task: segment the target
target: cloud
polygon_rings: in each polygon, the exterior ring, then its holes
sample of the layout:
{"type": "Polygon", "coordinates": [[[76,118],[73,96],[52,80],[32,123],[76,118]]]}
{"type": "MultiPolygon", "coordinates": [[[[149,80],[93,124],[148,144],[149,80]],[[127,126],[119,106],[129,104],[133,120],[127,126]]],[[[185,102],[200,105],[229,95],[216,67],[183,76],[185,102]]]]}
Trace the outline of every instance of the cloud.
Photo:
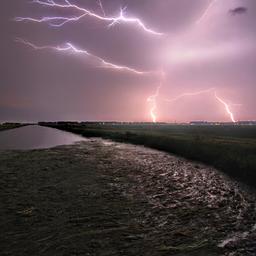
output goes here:
{"type": "Polygon", "coordinates": [[[240,14],[245,14],[247,12],[247,8],[245,7],[239,6],[241,7],[237,7],[233,9],[231,9],[230,8],[229,13],[233,15],[240,14]]]}

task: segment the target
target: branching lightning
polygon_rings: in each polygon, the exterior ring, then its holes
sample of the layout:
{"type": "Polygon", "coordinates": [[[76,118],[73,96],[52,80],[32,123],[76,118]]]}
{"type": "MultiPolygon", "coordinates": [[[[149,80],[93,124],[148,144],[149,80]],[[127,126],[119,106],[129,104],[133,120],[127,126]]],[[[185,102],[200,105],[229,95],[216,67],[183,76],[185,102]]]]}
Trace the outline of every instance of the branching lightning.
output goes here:
{"type": "Polygon", "coordinates": [[[171,99],[164,99],[164,101],[170,102],[174,102],[188,96],[196,96],[202,94],[208,93],[213,91],[214,90],[216,89],[214,88],[210,88],[210,89],[199,91],[191,93],[184,93],[175,97],[171,99]]]}
{"type": "Polygon", "coordinates": [[[21,22],[19,21],[27,21],[39,23],[48,22],[50,26],[55,27],[60,27],[69,22],[77,21],[87,15],[85,14],[82,15],[73,17],[63,17],[59,16],[55,17],[45,17],[37,19],[36,18],[26,17],[17,17],[16,16],[15,21],[21,22]]]}
{"type": "Polygon", "coordinates": [[[60,27],[69,22],[77,21],[81,19],[86,16],[89,16],[102,21],[108,22],[110,27],[116,24],[123,23],[129,23],[134,25],[140,28],[146,32],[155,35],[160,36],[164,34],[157,32],[152,29],[147,27],[139,18],[126,17],[124,12],[126,8],[121,9],[118,16],[108,17],[105,16],[105,12],[102,5],[100,0],[99,4],[102,10],[104,16],[100,15],[89,10],[81,7],[75,4],[71,4],[68,0],[65,0],[65,4],[60,4],[55,2],[55,0],[34,0],[33,2],[41,5],[46,6],[58,8],[69,9],[78,11],[81,14],[74,17],[48,17],[48,16],[38,19],[30,17],[16,17],[14,21],[24,21],[35,22],[40,23],[45,22],[54,27],[60,27]]]}
{"type": "MultiPolygon", "coordinates": [[[[103,7],[101,0],[96,0],[103,15],[100,15],[87,9],[75,4],[71,4],[69,0],[62,0],[65,2],[61,4],[53,0],[33,0],[33,3],[48,7],[76,11],[77,15],[71,17],[63,16],[46,16],[41,18],[25,17],[16,17],[14,21],[22,22],[22,21],[26,22],[45,23],[53,27],[61,27],[67,23],[76,22],[87,16],[108,23],[108,27],[111,27],[117,24],[124,23],[133,25],[147,33],[159,36],[164,35],[163,33],[159,33],[148,27],[138,18],[132,18],[125,15],[125,8],[122,8],[118,16],[107,16],[103,7]]],[[[67,52],[87,56],[94,62],[98,63],[97,67],[111,69],[117,71],[124,71],[134,73],[138,75],[142,75],[150,73],[158,73],[158,71],[150,72],[139,71],[139,70],[126,66],[119,65],[109,62],[102,58],[87,51],[87,50],[78,48],[69,42],[63,44],[58,46],[53,46],[47,45],[39,46],[20,38],[19,37],[16,41],[32,48],[35,50],[52,50],[60,52],[67,52]]],[[[229,116],[232,122],[236,122],[234,115],[231,111],[230,105],[217,95],[215,88],[209,88],[211,89],[184,93],[170,99],[162,99],[167,102],[175,102],[186,97],[193,97],[201,94],[212,93],[217,101],[222,105],[229,116]]],[[[160,90],[163,86],[165,75],[164,71],[161,71],[160,84],[156,89],[153,95],[150,95],[147,99],[147,101],[150,105],[150,115],[153,123],[157,123],[157,100],[160,94],[160,90]]],[[[218,0],[212,0],[203,13],[196,22],[196,25],[202,23],[208,15],[211,9],[218,0]]]]}
{"type": "MultiPolygon", "coordinates": [[[[184,93],[177,96],[173,98],[169,99],[164,99],[164,101],[169,102],[174,102],[183,98],[186,97],[196,96],[202,94],[209,93],[213,92],[216,100],[223,105],[226,112],[229,116],[231,120],[231,121],[235,123],[236,121],[234,117],[234,114],[231,112],[230,107],[224,100],[217,96],[217,94],[215,88],[209,88],[211,89],[190,93],[184,93]]],[[[214,5],[217,1],[218,0],[212,0],[206,9],[196,22],[196,25],[200,24],[204,19],[208,16],[209,12],[214,5]]],[[[157,94],[156,94],[158,97],[159,90],[157,90],[157,94]]],[[[155,97],[152,98],[155,99],[155,97]]]]}
{"type": "Polygon", "coordinates": [[[98,0],[98,4],[101,10],[103,15],[104,15],[105,18],[106,16],[106,15],[105,11],[103,7],[103,5],[101,0],[98,0]]]}
{"type": "Polygon", "coordinates": [[[45,50],[45,49],[58,51],[62,52],[64,51],[79,54],[85,55],[95,60],[99,63],[99,67],[104,68],[113,69],[119,71],[126,71],[134,73],[138,75],[141,75],[151,73],[149,72],[145,72],[134,69],[127,66],[123,66],[115,64],[112,63],[107,61],[102,58],[92,54],[85,50],[77,48],[71,43],[70,42],[66,43],[62,46],[48,46],[50,45],[42,46],[38,46],[30,42],[20,38],[17,38],[16,41],[24,44],[36,50],[45,50]]]}
{"type": "MultiPolygon", "coordinates": [[[[152,103],[152,107],[150,111],[151,117],[153,122],[155,123],[157,118],[156,115],[155,111],[157,107],[156,100],[156,98],[159,96],[159,92],[161,88],[161,86],[158,86],[156,90],[155,94],[152,95],[148,97],[147,101],[152,103]]],[[[165,99],[165,101],[169,102],[173,102],[178,100],[184,97],[191,96],[195,96],[200,94],[212,92],[214,89],[215,88],[210,88],[210,89],[197,92],[193,93],[184,93],[174,98],[170,99],[165,99]]],[[[204,12],[199,18],[196,22],[196,24],[198,24],[202,22],[208,14],[210,10],[217,0],[212,0],[211,2],[204,12]]]]}
{"type": "MultiPolygon", "coordinates": [[[[217,96],[217,92],[216,92],[215,88],[211,88],[207,90],[196,91],[198,92],[186,93],[184,93],[177,96],[173,98],[169,99],[163,99],[164,101],[169,102],[174,102],[180,100],[185,97],[197,96],[202,94],[209,93],[214,93],[214,95],[215,99],[223,105],[226,112],[229,116],[231,121],[235,123],[236,121],[234,117],[234,114],[231,112],[230,105],[227,104],[224,100],[217,96]]],[[[242,105],[240,104],[231,104],[234,105],[242,105]]]]}

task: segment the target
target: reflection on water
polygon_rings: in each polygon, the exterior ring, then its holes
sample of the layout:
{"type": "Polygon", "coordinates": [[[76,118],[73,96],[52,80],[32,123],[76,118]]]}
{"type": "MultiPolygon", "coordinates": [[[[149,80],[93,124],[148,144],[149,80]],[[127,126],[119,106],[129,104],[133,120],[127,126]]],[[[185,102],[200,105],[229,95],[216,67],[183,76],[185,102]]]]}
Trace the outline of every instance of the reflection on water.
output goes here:
{"type": "MultiPolygon", "coordinates": [[[[24,188],[33,189],[34,198],[44,198],[46,204],[39,203],[35,211],[35,220],[44,221],[46,218],[38,219],[37,214],[49,212],[51,219],[59,219],[59,213],[53,214],[52,206],[48,200],[59,203],[57,208],[63,199],[71,207],[63,207],[63,223],[68,226],[72,243],[76,243],[77,233],[81,233],[82,228],[99,230],[99,223],[109,231],[114,232],[120,225],[131,228],[135,233],[122,233],[131,235],[128,241],[134,241],[146,248],[149,243],[156,249],[163,244],[167,244],[163,248],[167,252],[153,255],[173,255],[178,251],[182,251],[178,255],[191,255],[256,256],[256,202],[255,191],[248,188],[232,180],[225,175],[213,168],[159,151],[140,146],[114,142],[96,138],[92,138],[80,143],[38,152],[0,152],[0,167],[1,181],[6,179],[7,189],[12,189],[12,183],[23,192],[24,188]],[[124,210],[123,215],[132,220],[131,225],[120,219],[118,211],[122,206],[124,210]],[[203,253],[181,253],[186,250],[191,250],[201,249],[203,253]],[[131,202],[134,208],[126,208],[125,202],[131,202]],[[49,207],[49,211],[39,208],[43,206],[49,207]],[[224,253],[211,253],[211,249],[224,253]],[[37,179],[26,177],[33,177],[35,169],[37,179]],[[97,211],[92,207],[94,199],[97,211]],[[16,178],[16,172],[19,176],[22,182],[16,178]],[[95,215],[86,215],[88,208],[90,213],[95,215]],[[26,186],[23,181],[34,186],[26,186]],[[139,237],[135,236],[138,228],[139,237]],[[45,178],[51,174],[52,179],[45,178]],[[99,210],[97,204],[103,205],[99,210]],[[19,170],[24,170],[24,176],[19,170]],[[57,179],[54,177],[61,172],[57,179]]],[[[0,133],[0,142],[1,148],[35,148],[50,147],[62,144],[70,144],[83,138],[72,134],[49,128],[34,126],[30,126],[0,133]]],[[[67,235],[66,230],[60,233],[59,241],[66,243],[67,235]]],[[[109,239],[111,235],[107,233],[106,238],[102,244],[111,244],[109,239]]],[[[85,236],[81,236],[82,242],[78,245],[84,244],[85,236]]],[[[127,248],[133,247],[122,243],[127,248]]],[[[10,240],[14,241],[12,232],[10,240]]],[[[62,248],[60,243],[58,248],[62,248]]]]}
{"type": "MultiPolygon", "coordinates": [[[[122,174],[126,174],[129,178],[134,180],[134,184],[123,188],[123,193],[132,197],[135,195],[143,195],[152,207],[153,211],[157,211],[157,216],[150,219],[151,213],[143,217],[143,221],[154,222],[161,231],[166,230],[178,230],[182,227],[187,233],[191,232],[191,237],[196,237],[198,241],[215,240],[217,247],[230,251],[230,254],[222,254],[225,255],[256,255],[256,223],[256,199],[254,190],[250,190],[244,186],[235,182],[220,172],[212,168],[199,163],[192,162],[166,153],[138,146],[121,143],[113,143],[109,145],[102,139],[102,150],[97,146],[97,159],[100,159],[100,152],[107,156],[108,164],[107,169],[115,170],[118,177],[122,174]]],[[[86,142],[86,149],[90,143],[93,148],[101,140],[95,139],[90,142],[86,142]]],[[[122,184],[118,182],[118,178],[116,178],[116,183],[111,184],[122,192],[122,184]]]]}
{"type": "Polygon", "coordinates": [[[86,140],[86,139],[80,136],[70,133],[58,130],[51,128],[34,125],[29,125],[31,126],[27,126],[15,129],[0,132],[0,149],[20,149],[24,150],[44,148],[48,148],[60,145],[72,144],[76,142],[86,140]]]}

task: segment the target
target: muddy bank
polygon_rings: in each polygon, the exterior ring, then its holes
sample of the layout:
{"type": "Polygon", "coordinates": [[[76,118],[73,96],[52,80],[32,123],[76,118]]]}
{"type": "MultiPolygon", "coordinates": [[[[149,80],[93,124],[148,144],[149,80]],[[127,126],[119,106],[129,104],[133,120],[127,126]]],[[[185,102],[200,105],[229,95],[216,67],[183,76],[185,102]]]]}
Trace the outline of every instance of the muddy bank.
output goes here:
{"type": "Polygon", "coordinates": [[[0,241],[1,255],[193,255],[256,255],[256,208],[254,192],[241,187],[220,173],[203,165],[187,161],[158,151],[136,146],[105,141],[97,138],[74,145],[57,147],[50,149],[26,151],[0,151],[0,196],[1,200],[0,217],[1,237],[0,241]]]}

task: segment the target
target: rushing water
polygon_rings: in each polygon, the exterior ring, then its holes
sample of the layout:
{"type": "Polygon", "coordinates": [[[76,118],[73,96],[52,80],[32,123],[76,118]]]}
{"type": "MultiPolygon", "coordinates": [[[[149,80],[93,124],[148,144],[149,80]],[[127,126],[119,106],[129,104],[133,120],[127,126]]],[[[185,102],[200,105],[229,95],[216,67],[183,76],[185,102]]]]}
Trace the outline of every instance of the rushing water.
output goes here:
{"type": "Polygon", "coordinates": [[[50,128],[46,127],[43,127],[35,125],[29,125],[31,126],[26,126],[19,128],[3,131],[0,132],[0,149],[18,149],[27,150],[31,149],[50,148],[55,146],[62,145],[72,144],[76,142],[85,140],[85,138],[71,133],[50,128]]]}
{"type": "MultiPolygon", "coordinates": [[[[143,195],[152,207],[152,210],[160,213],[148,222],[155,222],[161,233],[166,229],[176,230],[181,227],[185,230],[193,230],[191,235],[202,241],[213,241],[217,247],[227,251],[227,255],[256,255],[256,202],[255,191],[250,189],[245,186],[234,181],[219,171],[211,167],[197,163],[159,151],[150,149],[145,147],[113,142],[99,139],[96,139],[83,143],[87,147],[97,148],[97,154],[107,155],[109,161],[105,167],[107,170],[114,170],[117,176],[124,172],[135,181],[134,185],[119,190],[127,196],[143,195]]],[[[144,217],[144,221],[147,222],[148,215],[153,214],[148,212],[144,217]]],[[[111,184],[118,187],[123,185],[118,182],[111,184]]]]}
{"type": "MultiPolygon", "coordinates": [[[[18,155],[19,162],[10,173],[15,173],[15,169],[22,164],[27,167],[26,161],[36,164],[40,153],[40,164],[35,166],[31,164],[30,168],[35,169],[40,173],[45,173],[44,165],[53,172],[58,167],[70,169],[73,175],[74,170],[89,170],[87,166],[92,166],[93,172],[98,172],[105,176],[110,175],[107,181],[117,192],[117,194],[133,200],[140,197],[144,203],[138,215],[137,219],[144,228],[154,230],[153,234],[148,234],[148,239],[154,241],[154,235],[160,241],[164,241],[168,244],[173,242],[173,246],[179,245],[184,240],[189,241],[187,246],[193,247],[196,240],[196,247],[209,244],[224,251],[222,255],[256,255],[256,201],[255,192],[234,181],[214,168],[186,160],[163,152],[142,147],[99,139],[87,139],[65,132],[49,128],[34,126],[29,126],[0,133],[0,149],[20,149],[45,148],[84,140],[83,142],[56,148],[49,149],[35,154],[18,155]],[[56,160],[59,154],[61,164],[56,160]]],[[[79,179],[75,182],[80,184],[81,189],[87,187],[78,183],[88,179],[79,179]]],[[[12,166],[8,161],[6,169],[12,166]]],[[[80,208],[82,218],[84,213],[80,208]]],[[[83,190],[79,190],[81,194],[83,190]]]]}

